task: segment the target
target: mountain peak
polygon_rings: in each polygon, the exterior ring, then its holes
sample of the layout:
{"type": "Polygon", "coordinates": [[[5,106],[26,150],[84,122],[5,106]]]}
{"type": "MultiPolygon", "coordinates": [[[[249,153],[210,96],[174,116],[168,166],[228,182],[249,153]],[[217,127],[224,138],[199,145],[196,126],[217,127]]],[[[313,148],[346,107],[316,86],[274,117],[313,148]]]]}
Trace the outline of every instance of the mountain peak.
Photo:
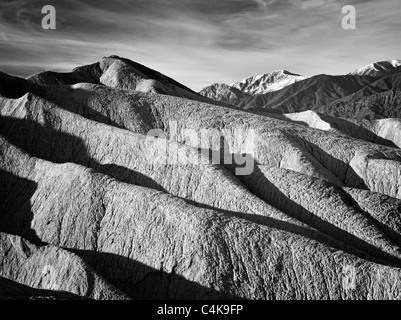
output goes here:
{"type": "Polygon", "coordinates": [[[293,73],[283,69],[284,70],[276,70],[270,73],[273,74],[280,74],[284,75],[297,76],[301,76],[301,75],[293,73]]]}
{"type": "Polygon", "coordinates": [[[383,76],[388,73],[401,66],[401,60],[397,59],[393,59],[395,60],[381,61],[369,64],[356,70],[355,71],[350,73],[351,75],[370,76],[379,77],[383,76]]]}
{"type": "Polygon", "coordinates": [[[237,83],[231,84],[231,86],[249,94],[262,94],[270,92],[277,91],[285,87],[298,81],[306,79],[307,78],[298,74],[292,73],[286,70],[275,70],[274,72],[249,77],[244,79],[237,83]]]}

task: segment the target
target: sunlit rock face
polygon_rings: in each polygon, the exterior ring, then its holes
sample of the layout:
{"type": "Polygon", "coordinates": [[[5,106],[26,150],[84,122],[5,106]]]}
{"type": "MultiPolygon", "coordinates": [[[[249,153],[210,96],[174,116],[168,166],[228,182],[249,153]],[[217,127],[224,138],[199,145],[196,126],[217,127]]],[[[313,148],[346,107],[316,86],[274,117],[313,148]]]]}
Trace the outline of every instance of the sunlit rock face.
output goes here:
{"type": "Polygon", "coordinates": [[[303,78],[286,72],[243,82],[238,86],[218,85],[202,96],[168,77],[129,60],[113,56],[64,74],[49,72],[22,79],[0,73],[0,297],[12,299],[279,299],[401,299],[401,138],[399,118],[399,79],[396,65],[378,74],[357,74],[303,78]],[[281,82],[279,91],[265,90],[276,82],[281,82]]]}

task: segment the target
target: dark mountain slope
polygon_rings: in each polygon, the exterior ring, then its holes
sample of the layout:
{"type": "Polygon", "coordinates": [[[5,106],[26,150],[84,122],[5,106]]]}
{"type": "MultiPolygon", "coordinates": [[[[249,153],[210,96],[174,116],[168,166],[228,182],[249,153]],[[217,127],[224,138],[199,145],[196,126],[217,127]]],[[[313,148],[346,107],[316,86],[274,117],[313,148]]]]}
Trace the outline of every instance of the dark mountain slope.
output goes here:
{"type": "Polygon", "coordinates": [[[234,103],[238,107],[242,109],[264,109],[269,112],[284,113],[298,112],[312,109],[329,104],[329,103],[351,94],[361,89],[376,80],[377,78],[366,76],[340,76],[318,75],[292,84],[280,90],[263,94],[259,94],[248,97],[242,97],[237,101],[225,101],[224,96],[202,93],[205,95],[216,100],[234,103]]]}
{"type": "Polygon", "coordinates": [[[394,73],[376,81],[351,95],[338,100],[327,105],[317,108],[317,111],[333,116],[348,118],[383,119],[382,118],[401,118],[401,73],[394,73]]]}

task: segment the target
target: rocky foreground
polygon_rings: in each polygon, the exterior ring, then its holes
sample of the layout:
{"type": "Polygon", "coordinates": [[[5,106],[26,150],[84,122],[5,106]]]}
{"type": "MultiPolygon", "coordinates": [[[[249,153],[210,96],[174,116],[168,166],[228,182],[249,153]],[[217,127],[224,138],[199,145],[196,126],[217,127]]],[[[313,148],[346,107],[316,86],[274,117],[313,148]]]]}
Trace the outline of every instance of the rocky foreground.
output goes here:
{"type": "Polygon", "coordinates": [[[44,299],[401,299],[401,142],[398,68],[374,76],[353,74],[333,79],[329,77],[297,79],[278,91],[254,95],[242,92],[247,98],[238,103],[211,95],[201,96],[170,78],[131,61],[114,56],[64,74],[48,72],[23,79],[0,73],[0,297],[11,299],[31,298],[44,299]],[[214,143],[200,144],[196,136],[200,132],[213,133],[214,143]],[[253,107],[248,101],[262,101],[264,106],[253,107]]]}

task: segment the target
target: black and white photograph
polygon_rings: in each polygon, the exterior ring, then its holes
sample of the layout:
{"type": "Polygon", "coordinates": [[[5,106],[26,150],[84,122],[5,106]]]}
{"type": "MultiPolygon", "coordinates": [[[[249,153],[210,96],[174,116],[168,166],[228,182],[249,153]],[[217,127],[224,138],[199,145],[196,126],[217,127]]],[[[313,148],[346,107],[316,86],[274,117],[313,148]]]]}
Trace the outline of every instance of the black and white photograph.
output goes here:
{"type": "Polygon", "coordinates": [[[0,0],[0,300],[14,301],[97,300],[124,300],[130,309],[153,301],[142,317],[146,319],[223,318],[249,318],[250,302],[266,310],[272,300],[401,300],[401,0],[0,0]]]}

